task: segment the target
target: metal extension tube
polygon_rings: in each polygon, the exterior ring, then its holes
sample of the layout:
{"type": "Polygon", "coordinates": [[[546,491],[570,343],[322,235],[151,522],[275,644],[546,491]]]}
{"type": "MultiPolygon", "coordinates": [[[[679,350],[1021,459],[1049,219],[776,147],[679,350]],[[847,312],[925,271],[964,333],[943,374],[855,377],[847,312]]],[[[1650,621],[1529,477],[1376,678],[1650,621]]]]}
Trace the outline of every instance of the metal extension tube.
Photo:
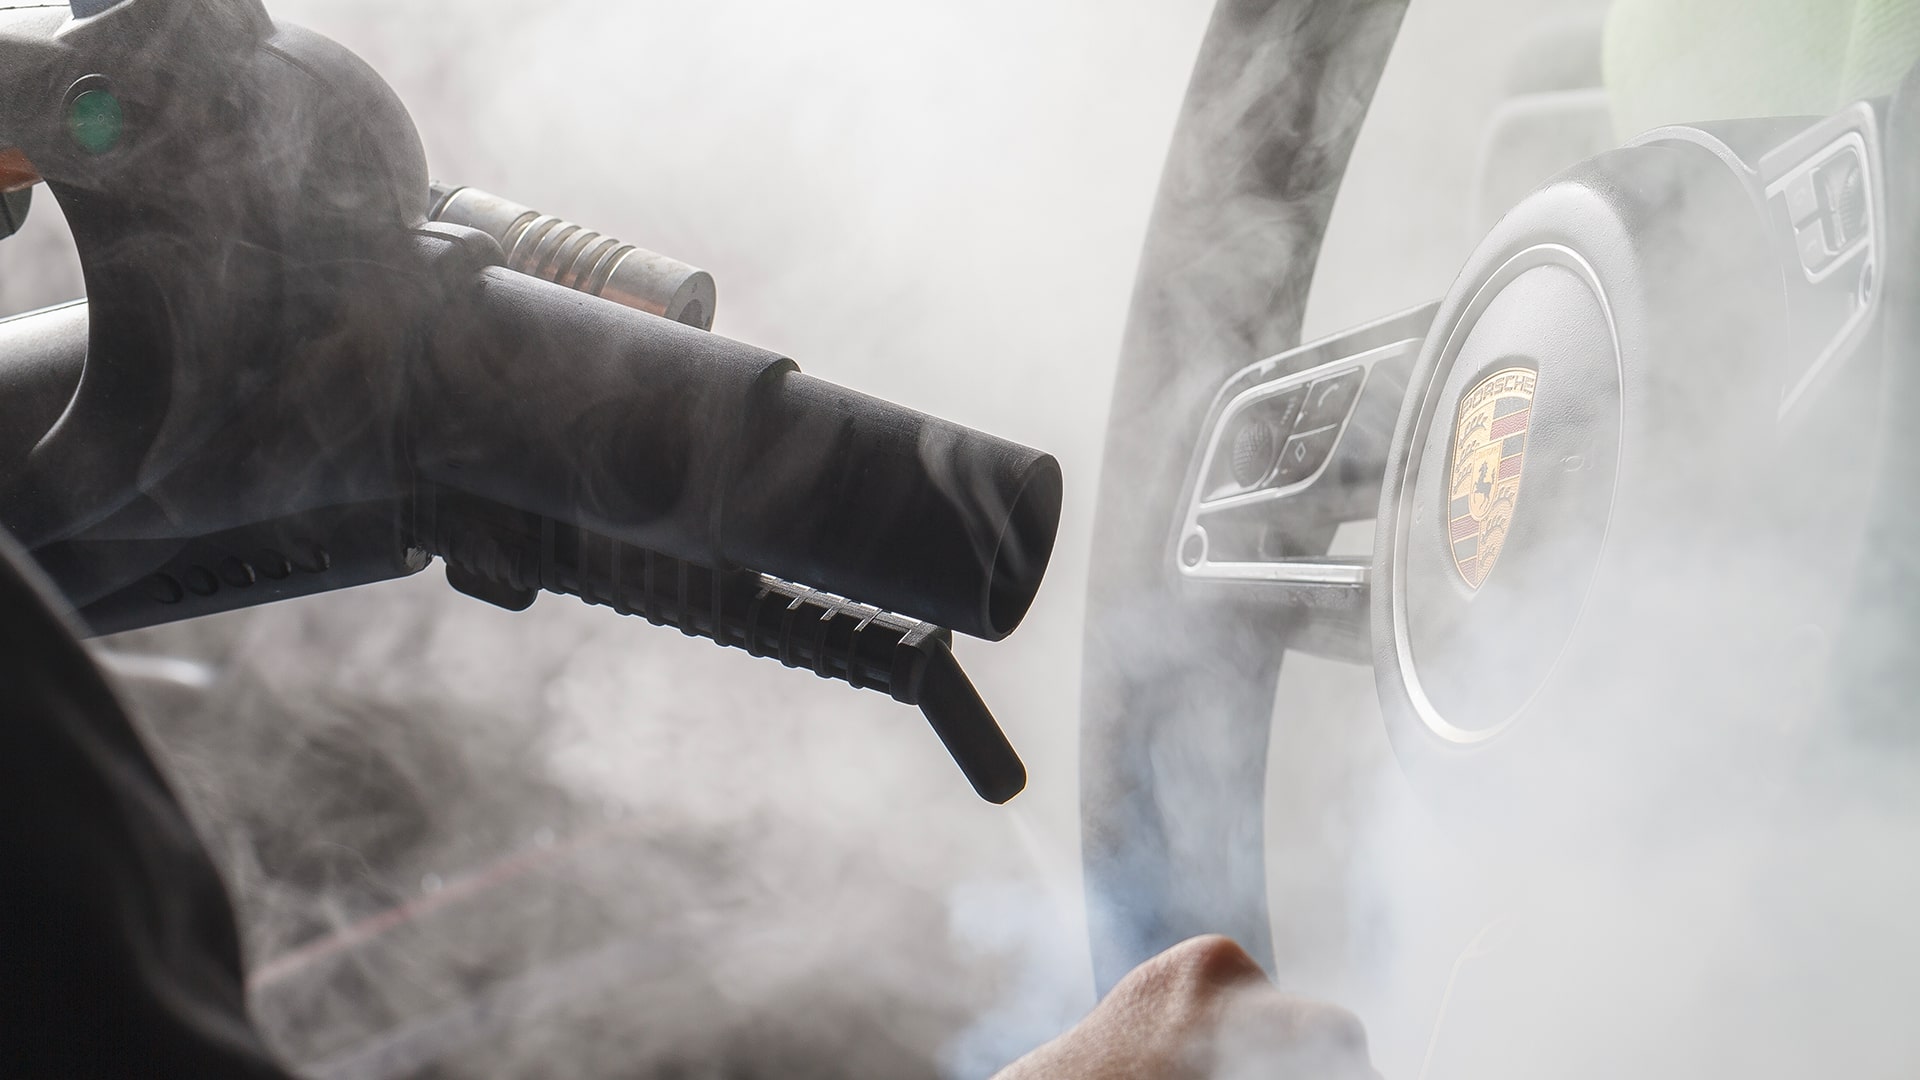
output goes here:
{"type": "Polygon", "coordinates": [[[710,274],[673,258],[632,245],[475,188],[434,184],[432,220],[481,230],[492,236],[506,253],[506,265],[513,270],[707,331],[713,324],[717,298],[716,284],[710,274]]]}

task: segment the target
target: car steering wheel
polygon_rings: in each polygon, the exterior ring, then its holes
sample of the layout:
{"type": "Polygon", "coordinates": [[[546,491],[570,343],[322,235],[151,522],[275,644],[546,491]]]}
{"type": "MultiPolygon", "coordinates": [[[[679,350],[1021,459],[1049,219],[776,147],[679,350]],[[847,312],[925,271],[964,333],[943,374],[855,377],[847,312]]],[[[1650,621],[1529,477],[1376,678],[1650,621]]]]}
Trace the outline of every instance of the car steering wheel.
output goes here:
{"type": "Polygon", "coordinates": [[[1459,834],[1518,851],[1559,829],[1675,806],[1668,796],[1714,773],[1718,797],[1793,768],[1840,720],[1871,721],[1890,695],[1855,695],[1863,680],[1906,685],[1920,567],[1907,551],[1920,440],[1900,418],[1920,400],[1907,359],[1915,336],[1918,84],[1830,115],[1658,128],[1563,173],[1522,200],[1480,244],[1442,300],[1300,347],[1305,297],[1338,185],[1406,7],[1400,0],[1221,0],[1203,42],[1150,227],[1116,381],[1096,523],[1083,674],[1081,776],[1084,862],[1096,980],[1103,991],[1145,957],[1193,933],[1227,932],[1272,967],[1261,815],[1279,666],[1289,649],[1372,663],[1393,751],[1424,803],[1459,834]],[[1325,554],[1340,522],[1374,520],[1373,555],[1349,560],[1325,554]]]}

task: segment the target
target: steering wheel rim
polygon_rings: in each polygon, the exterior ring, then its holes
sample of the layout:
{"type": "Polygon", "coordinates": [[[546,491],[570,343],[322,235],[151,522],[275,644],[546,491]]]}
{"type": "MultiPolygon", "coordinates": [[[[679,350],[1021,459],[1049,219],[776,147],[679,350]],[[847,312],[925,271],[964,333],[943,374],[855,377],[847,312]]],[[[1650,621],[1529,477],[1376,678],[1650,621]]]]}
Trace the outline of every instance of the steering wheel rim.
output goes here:
{"type": "Polygon", "coordinates": [[[1164,566],[1165,527],[1186,479],[1187,460],[1168,448],[1194,446],[1220,382],[1249,361],[1298,345],[1307,294],[1340,181],[1407,6],[1406,0],[1219,0],[1205,34],[1150,219],[1113,393],[1096,514],[1082,671],[1080,778],[1083,858],[1094,975],[1101,993],[1143,959],[1195,933],[1229,933],[1269,970],[1273,967],[1261,814],[1276,683],[1290,621],[1263,610],[1254,618],[1230,595],[1202,601],[1179,595],[1164,566]]]}

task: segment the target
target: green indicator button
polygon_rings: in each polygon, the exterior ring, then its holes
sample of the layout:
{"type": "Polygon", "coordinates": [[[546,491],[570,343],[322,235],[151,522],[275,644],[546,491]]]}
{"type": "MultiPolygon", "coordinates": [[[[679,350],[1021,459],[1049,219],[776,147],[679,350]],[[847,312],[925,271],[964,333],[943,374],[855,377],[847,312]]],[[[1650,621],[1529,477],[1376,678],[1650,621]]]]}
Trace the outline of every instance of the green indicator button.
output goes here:
{"type": "Polygon", "coordinates": [[[90,89],[74,97],[68,105],[67,120],[69,131],[76,144],[88,153],[101,154],[111,150],[121,140],[124,119],[121,104],[111,92],[103,89],[90,89]]]}

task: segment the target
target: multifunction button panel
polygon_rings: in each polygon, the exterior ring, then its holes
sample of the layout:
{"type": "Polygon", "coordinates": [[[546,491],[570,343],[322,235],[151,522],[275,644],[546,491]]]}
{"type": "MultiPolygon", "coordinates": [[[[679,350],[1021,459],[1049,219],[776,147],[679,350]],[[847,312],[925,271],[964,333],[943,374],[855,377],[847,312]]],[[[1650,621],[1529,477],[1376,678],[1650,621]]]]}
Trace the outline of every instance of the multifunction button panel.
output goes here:
{"type": "Polygon", "coordinates": [[[1326,557],[1327,541],[1341,522],[1373,518],[1390,432],[1402,404],[1406,376],[1433,314],[1432,304],[1334,338],[1304,346],[1245,368],[1227,381],[1210,410],[1175,527],[1171,558],[1175,572],[1184,579],[1307,585],[1362,585],[1368,571],[1360,561],[1326,557]]]}
{"type": "Polygon", "coordinates": [[[1757,170],[1769,213],[1779,234],[1791,328],[1788,369],[1782,374],[1781,415],[1787,415],[1858,348],[1878,310],[1885,244],[1883,171],[1879,145],[1879,123],[1870,105],[1860,102],[1820,122],[1762,157],[1757,170]]]}
{"type": "Polygon", "coordinates": [[[1306,375],[1246,391],[1228,407],[1220,437],[1210,456],[1203,502],[1213,502],[1258,491],[1293,488],[1312,481],[1324,467],[1365,381],[1367,367],[1355,364],[1317,378],[1306,375]]]}

